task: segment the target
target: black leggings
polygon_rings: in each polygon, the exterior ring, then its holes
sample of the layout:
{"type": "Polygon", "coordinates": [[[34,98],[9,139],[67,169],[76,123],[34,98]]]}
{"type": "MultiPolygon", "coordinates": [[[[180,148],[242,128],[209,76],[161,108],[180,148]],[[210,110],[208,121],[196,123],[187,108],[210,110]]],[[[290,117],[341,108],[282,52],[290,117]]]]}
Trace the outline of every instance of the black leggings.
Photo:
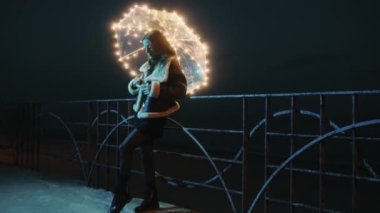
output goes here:
{"type": "Polygon", "coordinates": [[[128,193],[128,186],[130,178],[130,171],[132,166],[132,162],[134,150],[138,147],[142,148],[141,149],[141,155],[143,160],[143,164],[145,177],[145,183],[150,186],[155,180],[155,169],[153,155],[153,138],[147,135],[142,134],[135,128],[126,138],[122,143],[119,148],[120,154],[120,170],[119,183],[116,190],[121,190],[126,189],[128,193]]]}

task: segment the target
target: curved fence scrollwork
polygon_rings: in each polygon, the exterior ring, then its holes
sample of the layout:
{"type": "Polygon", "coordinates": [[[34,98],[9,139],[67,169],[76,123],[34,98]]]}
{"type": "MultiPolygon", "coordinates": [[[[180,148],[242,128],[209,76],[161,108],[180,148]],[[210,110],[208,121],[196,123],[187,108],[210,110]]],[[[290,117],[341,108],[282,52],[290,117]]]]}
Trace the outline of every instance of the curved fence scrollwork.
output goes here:
{"type": "Polygon", "coordinates": [[[319,143],[328,138],[346,131],[363,127],[380,124],[380,119],[374,119],[376,120],[372,120],[364,121],[356,123],[343,127],[337,129],[329,132],[311,141],[305,145],[295,152],[283,162],[281,163],[277,169],[273,172],[262,186],[256,195],[256,196],[252,202],[248,211],[248,212],[252,212],[253,209],[258,202],[259,199],[265,190],[276,176],[283,170],[284,170],[287,165],[291,163],[294,159],[298,157],[306,151],[311,147],[319,143]]]}
{"type": "Polygon", "coordinates": [[[88,178],[87,173],[85,170],[85,164],[77,142],[72,132],[65,122],[64,122],[62,118],[56,114],[51,112],[47,112],[49,113],[41,113],[36,117],[49,116],[57,120],[63,127],[69,136],[74,147],[76,152],[77,157],[78,156],[81,169],[84,180],[86,180],[87,181],[89,177],[88,178]]]}

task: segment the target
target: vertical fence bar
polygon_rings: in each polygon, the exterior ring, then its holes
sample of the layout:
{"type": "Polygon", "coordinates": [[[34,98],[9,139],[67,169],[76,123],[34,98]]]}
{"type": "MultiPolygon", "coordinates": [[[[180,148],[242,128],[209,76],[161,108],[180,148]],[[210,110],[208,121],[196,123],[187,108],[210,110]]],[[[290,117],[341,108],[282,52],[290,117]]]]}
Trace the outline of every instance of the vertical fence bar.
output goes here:
{"type": "Polygon", "coordinates": [[[248,154],[247,156],[248,150],[249,132],[247,122],[247,112],[248,102],[247,98],[243,98],[242,105],[243,114],[242,119],[243,137],[243,141],[242,148],[243,146],[242,165],[242,213],[247,212],[248,204],[248,154]]]}
{"type": "Polygon", "coordinates": [[[24,122],[25,120],[24,145],[24,160],[23,165],[24,163],[24,168],[29,169],[29,136],[28,138],[29,134],[29,109],[30,103],[25,103],[24,122]]]}
{"type": "MultiPolygon", "coordinates": [[[[87,169],[88,175],[91,168],[91,159],[93,135],[92,134],[92,113],[92,105],[90,101],[87,105],[87,143],[87,152],[86,157],[87,165],[87,169]]],[[[90,178],[89,176],[88,184],[90,187],[90,178]]]]}
{"type": "MultiPolygon", "coordinates": [[[[109,189],[110,187],[109,179],[110,175],[109,160],[110,147],[108,145],[105,154],[105,164],[107,165],[106,170],[106,189],[109,189]]],[[[110,130],[109,128],[110,122],[110,102],[107,101],[106,104],[107,115],[106,116],[106,128],[105,135],[109,135],[108,134],[110,130]]],[[[109,145],[112,143],[105,143],[109,145]]],[[[110,141],[111,139],[107,140],[110,141]]]]}
{"type": "Polygon", "coordinates": [[[20,132],[19,149],[19,153],[18,166],[22,168],[23,166],[23,146],[25,130],[24,123],[24,104],[20,104],[20,132]]]}
{"type": "MultiPolygon", "coordinates": [[[[296,107],[296,98],[293,96],[290,97],[291,104],[290,102],[291,107],[290,126],[291,137],[290,138],[290,156],[292,155],[294,151],[295,141],[295,135],[294,137],[295,129],[295,125],[296,107]]],[[[290,195],[289,193],[290,199],[290,212],[293,213],[294,211],[294,205],[293,207],[294,199],[294,177],[293,164],[293,160],[289,165],[289,172],[290,174],[289,179],[290,195]]]]}
{"type": "MultiPolygon", "coordinates": [[[[121,116],[120,109],[120,103],[118,100],[116,103],[116,110],[117,112],[116,117],[116,121],[115,125],[117,125],[120,121],[120,114],[121,116]]],[[[119,149],[116,149],[115,158],[116,156],[115,162],[117,167],[120,168],[119,149]]],[[[117,128],[116,131],[116,144],[119,148],[120,143],[119,138],[119,128],[117,128]]],[[[116,183],[120,174],[120,170],[118,168],[117,172],[117,174],[115,178],[115,183],[116,183]]]]}
{"type": "Polygon", "coordinates": [[[35,108],[35,103],[33,103],[31,104],[30,113],[30,135],[29,139],[30,143],[29,149],[31,154],[30,155],[30,169],[33,170],[35,165],[34,159],[35,155],[34,150],[35,143],[34,138],[34,130],[35,126],[34,126],[35,108]]]}
{"type": "MultiPolygon", "coordinates": [[[[96,125],[96,140],[95,138],[96,144],[96,150],[97,152],[100,147],[100,124],[100,103],[96,103],[96,116],[97,120],[96,125]]],[[[101,155],[100,153],[98,159],[94,159],[95,161],[96,174],[95,183],[96,188],[99,188],[100,184],[99,185],[100,173],[98,163],[97,161],[100,161],[101,157],[101,155]]]]}
{"type": "Polygon", "coordinates": [[[33,131],[34,127],[33,123],[34,111],[34,103],[32,103],[30,104],[29,113],[29,134],[28,141],[29,145],[28,150],[29,148],[29,160],[28,158],[29,164],[29,169],[31,169],[32,170],[34,166],[34,160],[33,162],[34,154],[34,148],[33,150],[34,144],[34,138],[33,131]]]}
{"type": "MultiPolygon", "coordinates": [[[[357,207],[357,183],[356,178],[358,174],[358,148],[356,138],[356,129],[352,129],[352,211],[353,213],[357,213],[358,212],[357,207]]],[[[352,100],[352,122],[354,125],[357,121],[357,117],[358,115],[357,111],[358,109],[357,104],[358,106],[357,99],[357,94],[356,96],[355,94],[351,96],[352,100]]]]}
{"type": "MultiPolygon", "coordinates": [[[[15,165],[13,166],[18,166],[19,158],[19,154],[20,140],[21,134],[16,134],[15,139],[16,152],[13,164],[15,165]]],[[[16,106],[16,120],[17,124],[16,129],[16,133],[20,133],[21,128],[19,127],[21,126],[20,121],[20,106],[18,103],[16,106]]]]}
{"type": "Polygon", "coordinates": [[[28,139],[29,133],[29,103],[26,103],[25,106],[23,118],[24,118],[24,143],[23,141],[24,149],[23,151],[24,155],[24,163],[23,161],[24,168],[28,169],[28,162],[29,152],[28,147],[29,143],[28,139]]]}
{"type": "MultiPolygon", "coordinates": [[[[323,142],[319,143],[319,213],[323,213],[325,207],[324,196],[324,177],[323,173],[325,172],[325,144],[326,143],[323,142]]],[[[320,135],[323,135],[325,132],[326,122],[325,101],[325,97],[322,95],[319,96],[320,119],[319,123],[320,135]]]]}
{"type": "MultiPolygon", "coordinates": [[[[133,106],[132,102],[128,100],[127,103],[127,115],[128,115],[127,117],[131,116],[133,113],[133,109],[132,111],[133,107],[131,106],[133,106]]],[[[127,132],[129,136],[130,131],[132,130],[130,126],[130,122],[128,122],[127,128],[127,132]]]]}
{"type": "Polygon", "coordinates": [[[27,168],[27,131],[28,125],[27,121],[28,119],[27,114],[28,104],[26,103],[24,104],[23,105],[23,113],[22,117],[23,121],[23,130],[22,151],[22,155],[23,159],[22,162],[22,166],[23,168],[27,168]]]}
{"type": "Polygon", "coordinates": [[[21,147],[23,130],[22,117],[22,104],[18,104],[17,110],[18,120],[18,133],[19,133],[17,137],[17,144],[16,165],[19,167],[21,167],[21,158],[22,160],[21,151],[21,147]]]}
{"type": "Polygon", "coordinates": [[[39,102],[36,107],[36,111],[35,122],[36,127],[35,131],[36,137],[36,148],[35,146],[36,158],[35,156],[36,165],[35,170],[38,171],[39,171],[40,153],[40,144],[41,128],[41,124],[40,119],[41,119],[40,115],[41,111],[41,105],[39,102]]]}
{"type": "MultiPolygon", "coordinates": [[[[270,129],[271,114],[270,109],[270,97],[266,96],[268,97],[265,97],[265,116],[266,122],[265,121],[264,145],[264,182],[266,181],[269,175],[268,165],[269,163],[269,139],[269,135],[268,133],[270,129]]],[[[269,209],[269,199],[268,201],[269,186],[264,192],[264,213],[267,213],[269,209]]]]}
{"type": "Polygon", "coordinates": [[[30,147],[30,133],[31,127],[30,123],[31,119],[31,112],[30,107],[31,109],[31,103],[26,103],[26,108],[25,119],[26,123],[25,140],[25,168],[30,169],[30,158],[31,154],[30,147]]]}
{"type": "Polygon", "coordinates": [[[29,154],[28,145],[29,145],[28,141],[29,123],[29,115],[28,111],[29,109],[29,105],[30,104],[26,103],[24,105],[25,108],[24,109],[23,120],[24,118],[24,127],[23,144],[23,167],[27,169],[28,169],[28,160],[29,154]]]}
{"type": "Polygon", "coordinates": [[[35,109],[35,103],[32,103],[30,109],[30,135],[29,133],[30,140],[29,138],[30,144],[29,148],[30,152],[30,169],[33,170],[34,170],[35,165],[34,158],[35,153],[34,152],[35,141],[34,136],[34,130],[35,126],[34,125],[35,109]]]}
{"type": "Polygon", "coordinates": [[[31,153],[31,169],[34,170],[35,168],[35,160],[34,162],[35,156],[35,115],[36,117],[35,111],[36,103],[33,103],[31,109],[31,142],[31,147],[30,145],[31,153]]]}
{"type": "Polygon", "coordinates": [[[33,111],[33,103],[29,103],[28,105],[27,118],[27,156],[27,167],[28,169],[32,169],[33,165],[32,156],[33,158],[33,151],[32,147],[33,143],[32,132],[33,125],[32,127],[33,111]]]}
{"type": "Polygon", "coordinates": [[[25,110],[25,104],[21,104],[21,123],[21,132],[20,137],[21,135],[20,146],[20,155],[19,153],[20,159],[20,167],[23,168],[24,168],[24,161],[25,149],[24,151],[25,143],[25,110]]]}

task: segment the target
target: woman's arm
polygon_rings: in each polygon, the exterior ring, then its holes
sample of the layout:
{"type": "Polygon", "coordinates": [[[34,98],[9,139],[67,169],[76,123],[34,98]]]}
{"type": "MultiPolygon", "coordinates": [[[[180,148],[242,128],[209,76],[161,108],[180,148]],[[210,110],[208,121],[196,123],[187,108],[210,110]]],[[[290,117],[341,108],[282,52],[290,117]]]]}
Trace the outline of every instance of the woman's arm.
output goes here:
{"type": "Polygon", "coordinates": [[[142,74],[141,74],[137,76],[130,81],[128,85],[128,90],[131,95],[137,95],[139,90],[138,85],[140,85],[141,84],[142,74]]]}
{"type": "Polygon", "coordinates": [[[181,72],[180,66],[177,60],[173,60],[170,65],[169,70],[169,74],[168,81],[166,82],[160,83],[157,81],[152,81],[151,84],[150,96],[158,98],[177,100],[186,97],[187,83],[186,78],[182,71],[181,72]]]}

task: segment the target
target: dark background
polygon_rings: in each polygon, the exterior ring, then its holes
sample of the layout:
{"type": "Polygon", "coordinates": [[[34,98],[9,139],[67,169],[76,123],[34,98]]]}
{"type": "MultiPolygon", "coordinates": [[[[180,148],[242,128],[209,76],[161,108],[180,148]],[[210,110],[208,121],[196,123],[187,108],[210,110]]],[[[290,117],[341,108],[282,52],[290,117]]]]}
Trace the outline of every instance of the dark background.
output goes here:
{"type": "MultiPolygon", "coordinates": [[[[117,0],[64,0],[9,0],[0,2],[0,44],[1,49],[0,102],[44,101],[48,102],[87,99],[124,98],[129,96],[126,87],[130,78],[114,55],[113,35],[110,29],[111,23],[117,21],[127,9],[137,3],[145,3],[158,9],[175,10],[185,16],[188,24],[193,26],[210,48],[211,76],[210,86],[196,95],[324,91],[379,89],[380,53],[379,7],[375,1],[360,0],[256,0],[252,1],[190,0],[135,1],[117,0]]],[[[176,119],[187,127],[228,128],[241,129],[241,100],[191,100],[192,104],[183,104],[183,109],[176,114],[176,119]]],[[[352,123],[351,96],[327,99],[327,112],[329,119],[342,126],[352,123]]],[[[204,146],[213,150],[234,152],[240,148],[241,135],[231,137],[196,134],[204,146]]],[[[210,207],[203,190],[191,195],[193,199],[181,199],[186,192],[173,191],[171,187],[162,199],[196,209],[216,209],[215,205],[210,207]]],[[[350,144],[346,143],[338,148],[334,145],[328,148],[326,163],[340,169],[351,168],[350,144]]],[[[258,185],[248,187],[255,193],[263,175],[255,173],[262,168],[263,141],[256,136],[254,144],[249,147],[257,154],[251,162],[254,166],[249,177],[258,178],[250,182],[258,185]]],[[[184,170],[198,175],[208,175],[213,169],[183,164],[179,161],[172,161],[181,171],[173,170],[164,158],[159,158],[160,169],[175,172],[175,176],[181,174],[186,177],[184,170]]],[[[360,96],[360,121],[380,117],[378,96],[366,99],[360,96]]],[[[341,181],[333,180],[330,189],[342,193],[345,197],[341,197],[329,192],[329,201],[350,209],[350,179],[340,188],[341,181]]],[[[87,106],[65,105],[64,112],[48,108],[69,121],[87,116],[87,106]]],[[[264,100],[249,101],[249,129],[264,117],[264,100]]],[[[361,153],[379,174],[378,148],[366,144],[360,146],[361,153]]],[[[365,188],[363,199],[369,197],[366,209],[377,205],[378,186],[365,188]]],[[[301,107],[319,112],[319,97],[300,99],[301,107]]],[[[56,137],[63,133],[61,124],[44,116],[45,125],[54,130],[51,134],[56,137]]],[[[182,134],[176,138],[177,146],[189,152],[189,139],[182,134]]],[[[277,101],[272,107],[274,112],[289,108],[289,99],[277,101]]],[[[310,128],[318,134],[319,123],[314,118],[312,126],[297,122],[297,132],[304,128],[310,128]]],[[[222,193],[211,192],[217,202],[223,201],[220,212],[226,211],[228,205],[222,193]]],[[[288,156],[286,144],[271,150],[274,156],[288,156]]],[[[169,139],[178,135],[172,133],[157,144],[173,147],[169,139]]],[[[240,184],[242,173],[236,169],[236,176],[227,177],[234,183],[240,184]]],[[[378,129],[368,129],[369,135],[358,132],[359,136],[372,136],[378,134],[378,129]]],[[[287,117],[280,122],[287,132],[290,123],[287,117]]],[[[16,122],[14,114],[5,112],[2,116],[16,122]]],[[[306,192],[300,195],[318,196],[317,190],[313,189],[313,193],[306,192]]],[[[298,182],[301,189],[309,180],[305,178],[298,182]]],[[[73,144],[65,142],[70,152],[73,144]]],[[[317,157],[310,153],[305,153],[308,158],[317,157]]],[[[77,131],[86,132],[87,126],[77,131]]],[[[63,151],[55,147],[54,151],[63,151]]],[[[280,182],[279,186],[288,186],[280,182]]],[[[288,192],[279,187],[279,191],[288,192]]],[[[54,162],[45,161],[55,166],[54,162]]],[[[314,196],[313,202],[319,200],[314,196]]],[[[67,166],[61,169],[72,168],[67,166]]]]}
{"type": "Polygon", "coordinates": [[[171,11],[175,10],[184,15],[188,24],[193,26],[210,48],[211,76],[210,86],[198,95],[314,91],[379,89],[380,53],[379,7],[375,1],[334,0],[322,1],[317,0],[307,1],[260,0],[256,1],[185,0],[139,1],[113,0],[109,1],[99,0],[89,1],[69,0],[63,1],[41,0],[8,0],[1,3],[1,52],[0,101],[39,101],[120,98],[127,97],[126,85],[130,78],[113,54],[113,37],[110,27],[111,23],[118,20],[127,9],[135,3],[146,3],[150,6],[171,11]]]}

